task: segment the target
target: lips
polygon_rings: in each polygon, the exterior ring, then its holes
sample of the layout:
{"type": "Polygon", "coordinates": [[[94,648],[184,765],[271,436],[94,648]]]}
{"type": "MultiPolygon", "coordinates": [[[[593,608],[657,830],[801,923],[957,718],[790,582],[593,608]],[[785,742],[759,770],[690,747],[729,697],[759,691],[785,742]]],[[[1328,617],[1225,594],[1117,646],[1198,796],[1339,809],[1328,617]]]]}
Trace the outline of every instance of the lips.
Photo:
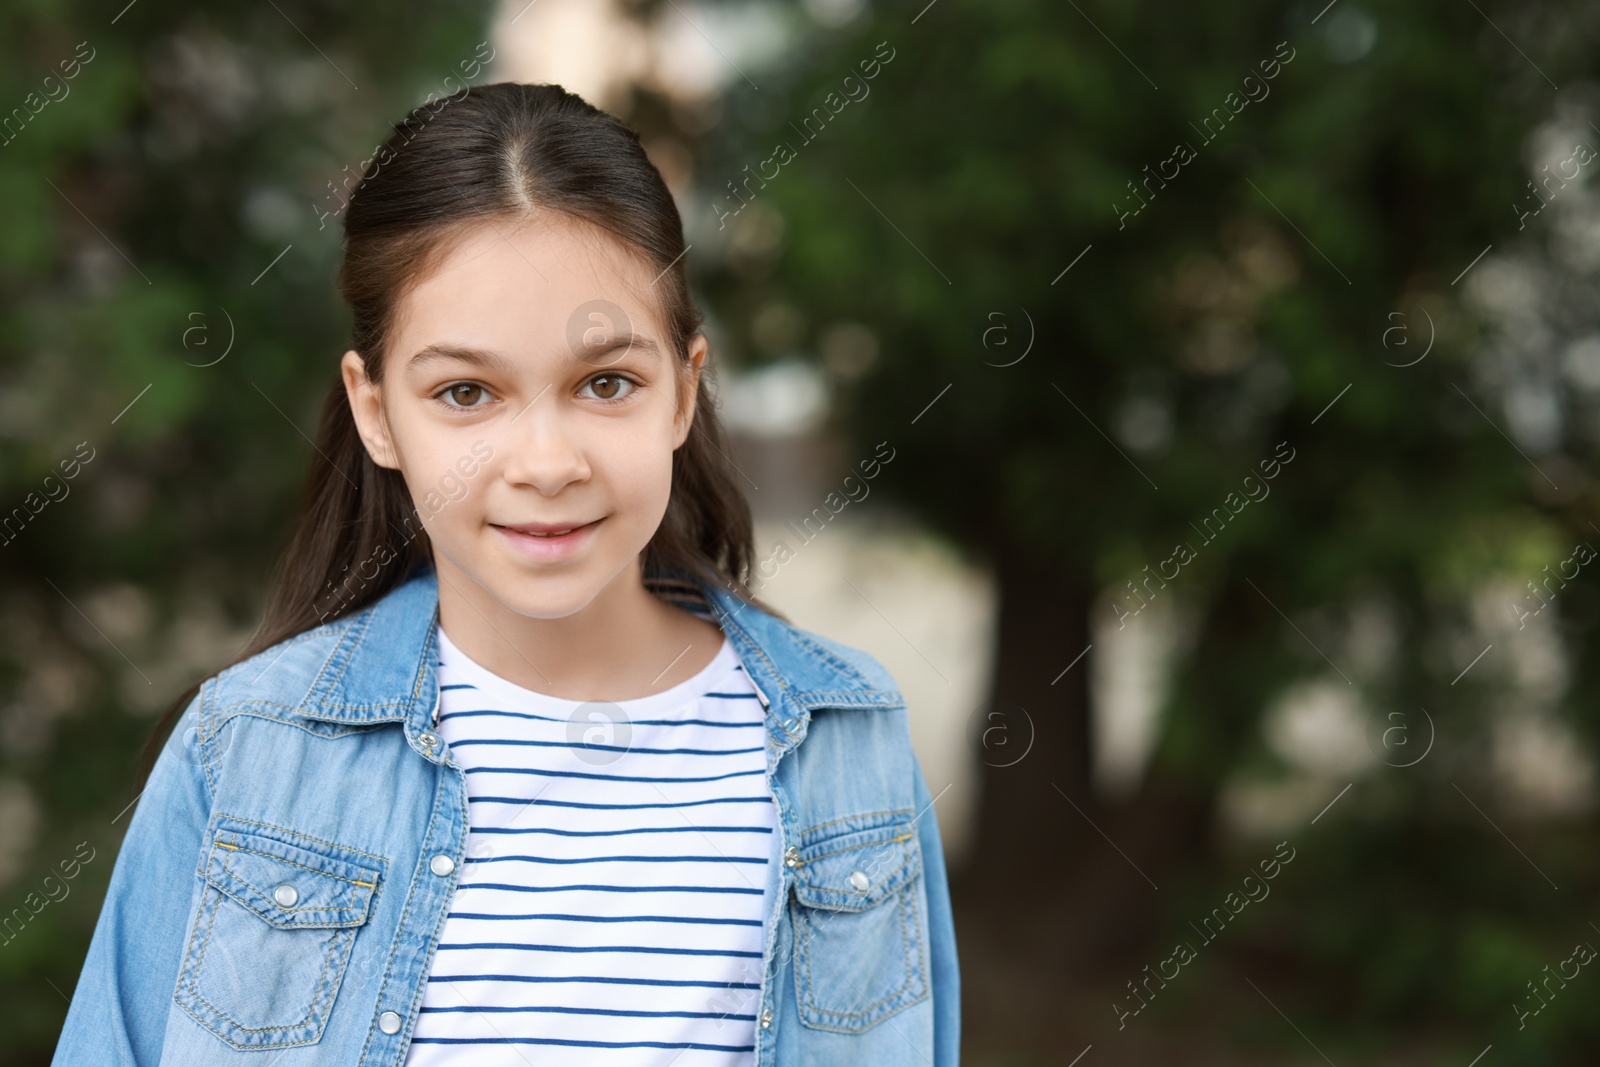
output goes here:
{"type": "Polygon", "coordinates": [[[508,546],[525,558],[541,562],[564,560],[580,552],[593,537],[601,518],[587,522],[549,523],[536,523],[511,525],[491,524],[508,546]]]}
{"type": "Polygon", "coordinates": [[[495,524],[504,529],[535,536],[545,536],[562,535],[591,524],[590,522],[546,523],[514,524],[495,524]]]}

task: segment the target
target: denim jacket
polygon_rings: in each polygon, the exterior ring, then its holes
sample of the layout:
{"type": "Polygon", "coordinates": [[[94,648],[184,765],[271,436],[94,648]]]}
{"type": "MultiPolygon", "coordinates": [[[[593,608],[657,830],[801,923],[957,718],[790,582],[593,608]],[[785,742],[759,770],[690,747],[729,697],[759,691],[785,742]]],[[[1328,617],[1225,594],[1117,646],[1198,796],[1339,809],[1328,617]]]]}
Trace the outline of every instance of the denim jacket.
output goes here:
{"type": "MultiPolygon", "coordinates": [[[[168,740],[131,817],[53,1061],[55,1067],[218,1067],[229,1064],[401,1067],[468,843],[468,811],[463,768],[432,727],[437,700],[437,575],[423,568],[370,605],[281,643],[206,680],[168,740]]],[[[906,706],[890,675],[871,655],[782,622],[710,581],[681,582],[725,631],[761,698],[767,731],[766,780],[776,809],[759,999],[741,1010],[756,1015],[754,1062],[762,1067],[845,1065],[954,1067],[959,1060],[958,963],[941,840],[929,790],[910,744],[906,706]]]]}

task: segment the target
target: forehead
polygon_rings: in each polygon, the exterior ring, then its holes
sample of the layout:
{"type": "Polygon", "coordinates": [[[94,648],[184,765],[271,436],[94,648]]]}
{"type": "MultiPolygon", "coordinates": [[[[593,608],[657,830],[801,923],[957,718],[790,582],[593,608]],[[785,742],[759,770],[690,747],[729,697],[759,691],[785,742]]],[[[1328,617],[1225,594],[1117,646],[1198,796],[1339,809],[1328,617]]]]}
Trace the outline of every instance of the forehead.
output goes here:
{"type": "Polygon", "coordinates": [[[573,347],[569,342],[598,327],[613,334],[627,332],[650,336],[667,345],[660,314],[660,295],[649,263],[629,245],[600,227],[552,211],[525,220],[489,219],[470,225],[450,238],[429,273],[406,293],[397,308],[394,337],[402,355],[435,341],[471,345],[510,353],[557,350],[564,353],[573,347]]]}

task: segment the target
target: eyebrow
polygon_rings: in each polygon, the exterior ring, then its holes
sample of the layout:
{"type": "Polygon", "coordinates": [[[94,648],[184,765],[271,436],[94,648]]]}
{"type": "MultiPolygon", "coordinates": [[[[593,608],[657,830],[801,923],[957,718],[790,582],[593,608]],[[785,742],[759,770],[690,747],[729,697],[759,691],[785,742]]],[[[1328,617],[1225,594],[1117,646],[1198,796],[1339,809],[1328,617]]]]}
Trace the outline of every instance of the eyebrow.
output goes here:
{"type": "MultiPolygon", "coordinates": [[[[445,343],[432,343],[413,354],[406,367],[411,370],[439,361],[457,361],[506,375],[512,374],[515,369],[510,360],[495,351],[445,343]]],[[[619,349],[636,349],[645,354],[660,357],[661,349],[655,342],[646,337],[623,333],[602,344],[593,345],[581,353],[573,352],[574,358],[588,364],[619,349]]]]}
{"type": "Polygon", "coordinates": [[[513,368],[509,360],[495,352],[463,346],[435,343],[426,346],[413,355],[407,365],[409,369],[415,369],[436,362],[452,360],[503,373],[510,373],[513,368]]]}

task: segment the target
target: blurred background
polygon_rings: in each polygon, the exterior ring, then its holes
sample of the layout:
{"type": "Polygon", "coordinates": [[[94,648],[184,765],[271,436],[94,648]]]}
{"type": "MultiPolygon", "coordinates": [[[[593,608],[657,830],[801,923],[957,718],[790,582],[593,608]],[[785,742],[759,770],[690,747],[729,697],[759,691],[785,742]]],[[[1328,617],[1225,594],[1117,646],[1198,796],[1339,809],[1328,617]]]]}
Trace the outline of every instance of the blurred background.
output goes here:
{"type": "Polygon", "coordinates": [[[18,3],[0,9],[0,988],[8,1024],[0,1064],[48,1063],[136,792],[136,756],[163,708],[247,641],[313,454],[308,436],[348,334],[333,288],[342,204],[390,122],[467,82],[559,82],[636,126],[680,204],[726,417],[758,524],[756,590],[806,627],[873,652],[903,687],[948,852],[963,975],[964,1063],[1587,1065],[1600,1038],[1600,977],[1581,967],[1600,940],[1593,694],[1599,681],[1600,399],[1600,7],[1519,0],[1329,0],[1160,5],[1142,0],[636,0],[521,0],[417,6],[275,0],[207,10],[166,0],[18,3]]]}

